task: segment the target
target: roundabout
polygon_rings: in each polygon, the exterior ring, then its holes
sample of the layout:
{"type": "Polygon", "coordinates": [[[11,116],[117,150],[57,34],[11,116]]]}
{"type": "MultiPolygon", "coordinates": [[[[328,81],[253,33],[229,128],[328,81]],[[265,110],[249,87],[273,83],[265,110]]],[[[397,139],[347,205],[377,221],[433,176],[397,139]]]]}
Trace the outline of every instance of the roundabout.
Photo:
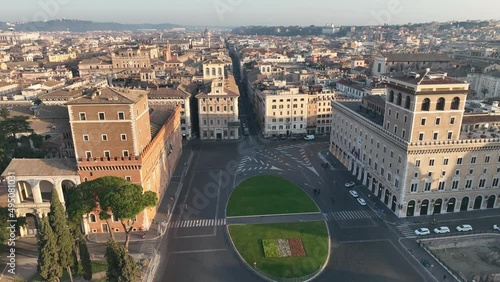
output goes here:
{"type": "MultiPolygon", "coordinates": [[[[266,278],[277,281],[291,279],[307,280],[320,274],[329,258],[329,233],[326,223],[322,220],[307,222],[300,220],[281,222],[276,219],[276,223],[260,224],[235,224],[227,226],[227,231],[234,247],[240,258],[246,262],[247,266],[266,278]]],[[[272,176],[257,176],[245,180],[235,188],[230,197],[227,206],[227,218],[233,218],[247,219],[269,217],[278,218],[282,216],[290,219],[296,215],[319,214],[319,209],[309,196],[298,186],[280,177],[272,176]]]]}

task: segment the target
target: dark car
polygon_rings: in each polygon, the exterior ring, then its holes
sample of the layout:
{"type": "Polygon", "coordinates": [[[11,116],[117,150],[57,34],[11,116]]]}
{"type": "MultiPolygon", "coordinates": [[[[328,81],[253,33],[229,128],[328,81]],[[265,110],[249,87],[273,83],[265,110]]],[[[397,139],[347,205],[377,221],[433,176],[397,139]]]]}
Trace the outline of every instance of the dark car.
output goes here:
{"type": "Polygon", "coordinates": [[[273,136],[272,141],[277,141],[280,139],[278,137],[274,137],[273,136]]]}
{"type": "Polygon", "coordinates": [[[295,141],[298,139],[294,136],[289,137],[287,139],[291,141],[295,141]]]}
{"type": "Polygon", "coordinates": [[[287,136],[281,136],[280,139],[282,140],[286,140],[287,138],[287,136]]]}
{"type": "Polygon", "coordinates": [[[427,268],[428,266],[429,268],[430,264],[427,260],[423,259],[422,258],[421,263],[422,265],[427,268]]]}

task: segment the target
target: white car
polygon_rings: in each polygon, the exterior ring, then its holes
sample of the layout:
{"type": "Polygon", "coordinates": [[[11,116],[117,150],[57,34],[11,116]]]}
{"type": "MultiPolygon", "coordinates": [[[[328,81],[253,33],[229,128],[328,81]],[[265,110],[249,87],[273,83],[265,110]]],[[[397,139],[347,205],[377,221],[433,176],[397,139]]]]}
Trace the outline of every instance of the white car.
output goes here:
{"type": "Polygon", "coordinates": [[[494,226],[493,224],[493,229],[499,231],[500,231],[500,225],[499,224],[495,224],[494,226]]]}
{"type": "Polygon", "coordinates": [[[358,194],[355,190],[350,190],[349,192],[354,198],[358,198],[359,195],[358,194]]]}
{"type": "Polygon", "coordinates": [[[363,206],[367,205],[366,204],[366,201],[362,198],[357,198],[358,203],[363,206]]]}
{"type": "Polygon", "coordinates": [[[309,141],[315,140],[315,136],[313,135],[306,135],[304,138],[304,140],[309,141]]]}
{"type": "Polygon", "coordinates": [[[471,231],[473,230],[472,226],[468,224],[462,224],[464,225],[460,225],[456,227],[456,230],[460,232],[471,231]]]}
{"type": "Polygon", "coordinates": [[[414,231],[417,236],[426,235],[430,235],[431,233],[429,229],[427,228],[420,228],[414,231]]]}
{"type": "Polygon", "coordinates": [[[440,226],[442,227],[435,228],[433,231],[438,234],[449,233],[450,231],[450,229],[449,228],[445,226],[440,226]]]}
{"type": "Polygon", "coordinates": [[[346,184],[345,182],[345,187],[348,188],[355,186],[355,183],[353,182],[347,182],[346,184]]]}

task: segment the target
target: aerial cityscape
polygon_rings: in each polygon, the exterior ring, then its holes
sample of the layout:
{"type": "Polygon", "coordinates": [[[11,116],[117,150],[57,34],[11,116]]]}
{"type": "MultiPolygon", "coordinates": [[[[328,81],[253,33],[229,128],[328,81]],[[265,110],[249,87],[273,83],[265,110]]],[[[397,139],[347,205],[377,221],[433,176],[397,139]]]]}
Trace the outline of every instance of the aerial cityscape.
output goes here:
{"type": "Polygon", "coordinates": [[[306,3],[279,0],[147,1],[143,3],[100,1],[43,0],[31,3],[7,0],[0,16],[0,281],[81,281],[180,282],[313,281],[380,282],[459,281],[500,282],[500,23],[500,4],[492,1],[448,1],[364,0],[352,3],[319,0],[306,3]]]}

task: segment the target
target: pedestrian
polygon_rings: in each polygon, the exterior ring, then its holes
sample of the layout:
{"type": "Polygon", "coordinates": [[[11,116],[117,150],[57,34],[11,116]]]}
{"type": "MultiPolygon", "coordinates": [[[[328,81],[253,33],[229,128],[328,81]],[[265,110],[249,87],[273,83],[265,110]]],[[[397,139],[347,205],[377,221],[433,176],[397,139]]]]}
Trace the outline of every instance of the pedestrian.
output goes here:
{"type": "Polygon", "coordinates": [[[145,239],[146,235],[146,233],[143,233],[141,237],[143,238],[141,239],[145,239]]]}
{"type": "Polygon", "coordinates": [[[447,277],[445,273],[443,276],[443,281],[447,279],[447,277]]]}

